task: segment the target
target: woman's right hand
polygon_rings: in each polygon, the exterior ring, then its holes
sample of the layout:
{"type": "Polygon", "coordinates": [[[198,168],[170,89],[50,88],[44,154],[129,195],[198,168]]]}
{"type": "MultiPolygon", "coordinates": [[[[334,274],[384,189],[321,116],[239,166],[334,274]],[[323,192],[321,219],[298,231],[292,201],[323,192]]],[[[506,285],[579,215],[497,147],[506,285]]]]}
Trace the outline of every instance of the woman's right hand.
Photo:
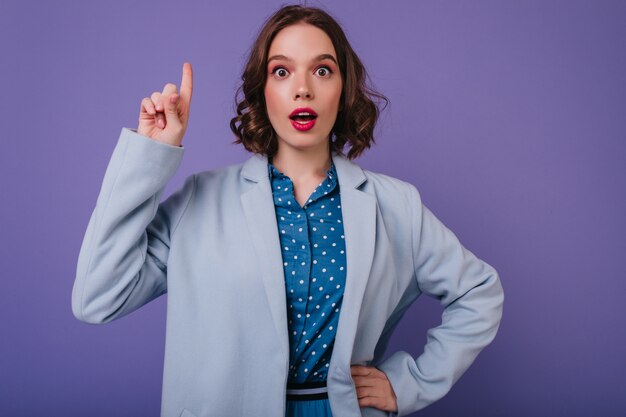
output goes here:
{"type": "Polygon", "coordinates": [[[190,63],[185,62],[183,66],[183,73],[181,85],[180,94],[178,94],[176,85],[171,83],[166,84],[162,92],[155,92],[149,97],[144,98],[141,102],[141,105],[137,133],[151,138],[160,142],[175,146],[180,146],[186,129],[189,116],[190,104],[192,93],[192,68],[190,63]]]}

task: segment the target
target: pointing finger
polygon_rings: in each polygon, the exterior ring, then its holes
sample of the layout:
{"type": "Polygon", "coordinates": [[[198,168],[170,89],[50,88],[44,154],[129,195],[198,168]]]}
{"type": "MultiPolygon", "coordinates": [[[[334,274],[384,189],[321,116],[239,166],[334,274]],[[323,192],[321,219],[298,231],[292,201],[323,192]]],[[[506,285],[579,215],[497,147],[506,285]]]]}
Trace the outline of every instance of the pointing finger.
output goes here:
{"type": "Polygon", "coordinates": [[[192,67],[189,62],[185,62],[183,66],[183,72],[181,84],[181,90],[180,92],[181,100],[185,102],[185,103],[189,103],[191,99],[193,87],[193,82],[192,77],[193,79],[192,67]]]}

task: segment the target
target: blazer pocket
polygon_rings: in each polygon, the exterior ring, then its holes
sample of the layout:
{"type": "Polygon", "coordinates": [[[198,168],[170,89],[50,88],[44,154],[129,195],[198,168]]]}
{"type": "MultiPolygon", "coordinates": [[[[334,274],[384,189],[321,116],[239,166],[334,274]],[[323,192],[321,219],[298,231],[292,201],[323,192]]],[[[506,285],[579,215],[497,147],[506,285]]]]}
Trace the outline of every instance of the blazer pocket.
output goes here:
{"type": "Polygon", "coordinates": [[[180,413],[180,417],[197,417],[196,415],[191,412],[187,409],[185,409],[187,408],[183,409],[181,415],[180,413]]]}

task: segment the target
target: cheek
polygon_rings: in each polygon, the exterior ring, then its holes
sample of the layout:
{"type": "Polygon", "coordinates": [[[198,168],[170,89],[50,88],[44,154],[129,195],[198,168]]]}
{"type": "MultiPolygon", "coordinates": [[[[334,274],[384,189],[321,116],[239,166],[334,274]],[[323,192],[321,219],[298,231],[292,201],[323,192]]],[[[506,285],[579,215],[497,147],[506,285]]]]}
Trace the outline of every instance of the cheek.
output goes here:
{"type": "Polygon", "coordinates": [[[265,100],[266,104],[266,110],[270,120],[272,120],[277,117],[280,112],[279,103],[279,95],[275,89],[266,87],[264,91],[265,100]]]}
{"type": "Polygon", "coordinates": [[[331,96],[331,101],[336,108],[336,110],[339,110],[339,106],[341,98],[342,92],[342,83],[338,83],[332,91],[331,96]]]}
{"type": "Polygon", "coordinates": [[[328,92],[328,94],[326,97],[326,101],[328,110],[335,115],[339,110],[339,106],[341,99],[341,92],[342,94],[341,86],[338,88],[334,89],[328,92]]]}
{"type": "Polygon", "coordinates": [[[343,91],[343,82],[340,82],[338,87],[336,95],[336,99],[338,104],[339,105],[343,91]]]}

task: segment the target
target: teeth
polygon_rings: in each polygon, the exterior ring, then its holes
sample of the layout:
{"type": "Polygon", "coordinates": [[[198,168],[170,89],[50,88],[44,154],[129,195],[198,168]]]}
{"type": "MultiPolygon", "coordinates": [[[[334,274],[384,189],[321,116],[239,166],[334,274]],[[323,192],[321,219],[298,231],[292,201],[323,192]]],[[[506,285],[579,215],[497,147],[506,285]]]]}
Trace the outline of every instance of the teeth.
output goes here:
{"type": "Polygon", "coordinates": [[[311,116],[313,115],[307,112],[301,112],[295,115],[296,116],[311,116]]]}

